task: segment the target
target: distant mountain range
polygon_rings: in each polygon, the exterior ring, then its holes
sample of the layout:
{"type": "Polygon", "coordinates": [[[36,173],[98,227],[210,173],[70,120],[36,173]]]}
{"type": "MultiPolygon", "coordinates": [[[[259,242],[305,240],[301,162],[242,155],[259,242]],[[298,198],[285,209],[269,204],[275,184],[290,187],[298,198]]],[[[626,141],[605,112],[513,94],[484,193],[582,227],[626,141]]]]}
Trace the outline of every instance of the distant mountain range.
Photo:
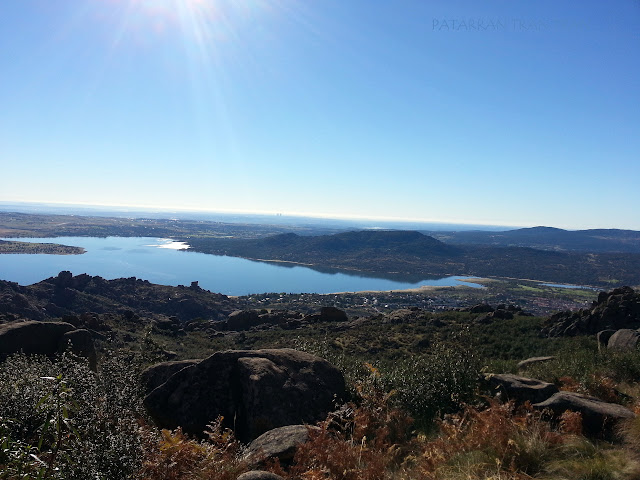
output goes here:
{"type": "Polygon", "coordinates": [[[605,229],[596,229],[572,231],[549,227],[540,226],[499,232],[493,231],[461,231],[455,232],[427,231],[423,232],[449,244],[455,244],[522,247],[529,247],[547,250],[566,251],[623,253],[640,253],[640,232],[631,230],[605,229]]]}

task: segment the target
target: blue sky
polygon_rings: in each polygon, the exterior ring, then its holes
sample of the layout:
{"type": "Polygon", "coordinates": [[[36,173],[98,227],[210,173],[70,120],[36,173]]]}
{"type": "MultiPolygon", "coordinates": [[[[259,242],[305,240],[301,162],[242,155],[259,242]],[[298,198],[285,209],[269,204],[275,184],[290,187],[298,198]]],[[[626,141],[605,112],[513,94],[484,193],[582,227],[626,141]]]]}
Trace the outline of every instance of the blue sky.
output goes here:
{"type": "Polygon", "coordinates": [[[0,5],[0,201],[51,202],[187,209],[422,220],[457,223],[584,228],[640,228],[640,2],[627,0],[612,2],[524,1],[237,0],[3,0],[0,5]]]}

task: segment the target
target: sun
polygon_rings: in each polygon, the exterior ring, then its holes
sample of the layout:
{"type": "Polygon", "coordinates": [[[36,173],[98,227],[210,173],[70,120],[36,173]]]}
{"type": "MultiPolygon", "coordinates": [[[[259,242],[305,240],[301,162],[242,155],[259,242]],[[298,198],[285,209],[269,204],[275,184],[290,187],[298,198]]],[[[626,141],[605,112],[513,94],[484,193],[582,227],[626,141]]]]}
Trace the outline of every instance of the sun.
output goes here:
{"type": "Polygon", "coordinates": [[[97,17],[112,39],[112,44],[131,46],[152,45],[164,41],[180,41],[186,44],[197,44],[199,48],[226,43],[237,43],[247,36],[251,36],[257,25],[276,25],[272,20],[287,16],[292,10],[290,0],[98,0],[88,3],[87,9],[97,17]]]}
{"type": "Polygon", "coordinates": [[[102,12],[119,21],[121,28],[137,36],[142,35],[172,35],[179,31],[181,34],[192,33],[196,36],[200,36],[221,21],[231,8],[235,8],[232,3],[222,0],[105,0],[101,5],[102,12]]]}

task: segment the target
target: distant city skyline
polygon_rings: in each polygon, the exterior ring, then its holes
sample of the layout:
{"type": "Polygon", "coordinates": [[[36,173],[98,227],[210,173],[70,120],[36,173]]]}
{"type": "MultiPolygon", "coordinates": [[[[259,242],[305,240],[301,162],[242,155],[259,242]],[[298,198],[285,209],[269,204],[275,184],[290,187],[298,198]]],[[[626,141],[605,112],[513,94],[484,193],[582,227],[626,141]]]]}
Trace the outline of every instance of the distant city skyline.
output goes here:
{"type": "Polygon", "coordinates": [[[8,0],[0,3],[0,202],[25,202],[209,212],[525,227],[542,225],[568,229],[613,228],[640,230],[640,47],[640,2],[630,0],[611,3],[554,1],[329,0],[302,2],[277,0],[8,0]]]}

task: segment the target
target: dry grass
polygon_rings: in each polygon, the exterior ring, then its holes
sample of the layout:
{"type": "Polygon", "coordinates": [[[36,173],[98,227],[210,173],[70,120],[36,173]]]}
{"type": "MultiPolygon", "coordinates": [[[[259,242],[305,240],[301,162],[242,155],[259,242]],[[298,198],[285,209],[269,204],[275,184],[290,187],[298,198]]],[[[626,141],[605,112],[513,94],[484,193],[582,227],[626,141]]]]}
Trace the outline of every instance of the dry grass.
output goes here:
{"type": "MultiPolygon", "coordinates": [[[[451,416],[440,424],[441,435],[425,445],[421,465],[423,476],[428,479],[449,478],[456,472],[460,474],[464,472],[474,478],[495,477],[495,475],[507,475],[506,479],[538,474],[547,460],[553,456],[565,438],[560,433],[552,431],[548,424],[542,421],[538,413],[527,407],[516,412],[511,404],[492,403],[487,409],[480,411],[469,407],[462,414],[451,416]]],[[[462,478],[456,473],[455,478],[462,478]]]]}
{"type": "Polygon", "coordinates": [[[410,428],[413,421],[407,414],[392,406],[391,401],[394,392],[388,393],[383,390],[378,382],[379,374],[375,368],[369,366],[371,377],[355,386],[360,400],[357,404],[350,404],[342,411],[351,412],[338,422],[332,417],[323,423],[320,432],[312,433],[310,441],[300,447],[296,453],[293,467],[287,472],[278,472],[287,478],[350,480],[372,480],[393,478],[391,473],[401,468],[401,462],[411,453],[412,445],[410,428]]]}
{"type": "MultiPolygon", "coordinates": [[[[484,410],[469,408],[440,422],[440,433],[435,437],[416,436],[410,437],[396,436],[384,424],[389,421],[407,427],[402,413],[386,407],[389,400],[379,396],[357,407],[354,413],[352,429],[348,432],[336,432],[328,428],[329,423],[305,445],[299,449],[293,466],[287,471],[276,466],[271,469],[288,479],[321,480],[384,480],[389,479],[412,480],[519,480],[537,478],[550,480],[571,479],[598,480],[616,480],[640,478],[639,465],[630,449],[635,449],[638,445],[616,446],[604,443],[596,444],[580,435],[581,415],[568,412],[563,416],[559,430],[555,430],[530,408],[514,409],[512,405],[494,403],[484,410]]],[[[634,431],[635,441],[640,440],[640,421],[636,421],[627,431],[634,431]]]]}
{"type": "Polygon", "coordinates": [[[146,480],[189,480],[202,479],[235,480],[242,472],[246,471],[246,465],[240,460],[241,444],[237,442],[230,430],[222,428],[221,416],[207,431],[208,441],[198,441],[187,437],[179,428],[174,431],[162,430],[159,440],[155,438],[148,431],[146,455],[139,478],[146,480]]]}

